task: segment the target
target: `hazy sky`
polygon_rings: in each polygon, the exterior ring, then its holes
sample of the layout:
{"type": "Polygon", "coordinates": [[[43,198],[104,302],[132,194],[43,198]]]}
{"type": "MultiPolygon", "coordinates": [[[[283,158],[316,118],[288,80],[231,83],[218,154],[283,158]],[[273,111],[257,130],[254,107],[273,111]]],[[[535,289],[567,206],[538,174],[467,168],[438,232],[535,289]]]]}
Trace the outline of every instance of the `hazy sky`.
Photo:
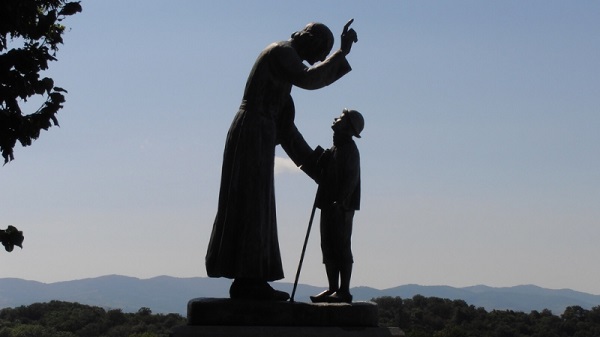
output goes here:
{"type": "MultiPolygon", "coordinates": [[[[16,147],[16,160],[0,168],[0,229],[12,224],[25,232],[24,249],[0,254],[0,276],[51,282],[116,274],[147,278],[163,274],[181,277],[206,276],[204,258],[216,210],[222,153],[227,130],[240,102],[246,78],[257,55],[269,43],[286,38],[312,20],[326,23],[336,35],[335,48],[339,48],[339,35],[345,22],[352,17],[359,39],[348,59],[354,70],[331,86],[313,92],[293,88],[297,126],[311,145],[331,146],[331,121],[346,107],[360,110],[367,120],[362,139],[357,140],[362,162],[362,209],[356,213],[353,240],[355,263],[352,285],[385,288],[405,284],[465,286],[484,284],[492,286],[531,284],[549,288],[568,288],[600,295],[600,152],[600,1],[227,1],[83,0],[83,13],[68,18],[64,44],[47,74],[68,91],[67,102],[58,115],[61,127],[44,132],[30,148],[16,147]]],[[[280,243],[287,283],[293,281],[317,185],[302,173],[290,169],[284,152],[278,148],[276,187],[280,243]]],[[[312,232],[300,282],[325,287],[327,283],[321,257],[317,220],[312,232]]]]}

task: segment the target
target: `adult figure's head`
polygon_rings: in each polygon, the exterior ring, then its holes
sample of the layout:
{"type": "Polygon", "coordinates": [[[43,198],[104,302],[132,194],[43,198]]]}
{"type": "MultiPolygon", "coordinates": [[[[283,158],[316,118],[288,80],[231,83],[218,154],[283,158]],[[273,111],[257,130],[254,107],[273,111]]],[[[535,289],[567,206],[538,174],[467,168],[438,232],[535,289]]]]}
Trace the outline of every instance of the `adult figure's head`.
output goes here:
{"type": "Polygon", "coordinates": [[[300,57],[311,65],[312,65],[318,61],[324,61],[332,49],[334,42],[334,36],[328,27],[321,23],[312,22],[306,25],[303,29],[292,34],[291,36],[293,45],[300,57]]]}

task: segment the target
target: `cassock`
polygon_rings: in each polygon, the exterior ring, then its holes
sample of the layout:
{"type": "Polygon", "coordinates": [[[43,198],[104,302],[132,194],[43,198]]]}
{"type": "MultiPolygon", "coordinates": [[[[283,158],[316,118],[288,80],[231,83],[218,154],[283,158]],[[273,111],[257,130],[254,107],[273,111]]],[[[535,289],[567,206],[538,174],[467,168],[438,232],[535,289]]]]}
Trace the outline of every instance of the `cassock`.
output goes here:
{"type": "Polygon", "coordinates": [[[301,166],[312,151],[294,124],[295,111],[291,93],[292,86],[310,90],[322,88],[334,82],[349,72],[351,68],[342,51],[337,51],[324,61],[313,67],[307,67],[288,40],[269,45],[258,57],[247,80],[242,102],[228,132],[224,150],[218,206],[205,261],[208,277],[247,278],[272,281],[284,278],[278,241],[274,187],[274,161],[276,145],[281,145],[296,165],[301,166]]]}

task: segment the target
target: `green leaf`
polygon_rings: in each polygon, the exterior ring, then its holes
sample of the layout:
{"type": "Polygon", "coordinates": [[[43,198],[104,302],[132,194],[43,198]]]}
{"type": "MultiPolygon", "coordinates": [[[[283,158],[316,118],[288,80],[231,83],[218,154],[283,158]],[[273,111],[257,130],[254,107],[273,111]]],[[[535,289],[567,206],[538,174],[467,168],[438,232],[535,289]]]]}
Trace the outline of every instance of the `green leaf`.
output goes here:
{"type": "Polygon", "coordinates": [[[53,89],[54,85],[54,81],[50,78],[46,77],[41,80],[41,82],[43,87],[45,91],[49,94],[51,93],[49,92],[53,89]]]}

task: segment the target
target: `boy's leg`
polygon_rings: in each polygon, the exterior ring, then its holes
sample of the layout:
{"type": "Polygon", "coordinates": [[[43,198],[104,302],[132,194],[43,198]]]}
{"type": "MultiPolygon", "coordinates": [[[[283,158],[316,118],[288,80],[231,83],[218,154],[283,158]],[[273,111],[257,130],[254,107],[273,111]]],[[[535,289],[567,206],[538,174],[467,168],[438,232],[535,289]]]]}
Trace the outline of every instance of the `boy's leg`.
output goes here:
{"type": "Polygon", "coordinates": [[[335,293],[339,288],[338,284],[339,280],[339,269],[335,265],[331,264],[325,264],[326,272],[328,280],[329,288],[326,290],[316,295],[309,297],[313,303],[325,302],[329,302],[328,297],[335,293]]]}
{"type": "Polygon", "coordinates": [[[339,292],[341,293],[345,293],[350,294],[349,290],[350,286],[350,282],[352,271],[353,264],[351,263],[347,263],[349,264],[344,264],[340,269],[341,283],[339,288],[339,292]]]}
{"type": "Polygon", "coordinates": [[[339,288],[339,282],[340,270],[336,265],[332,264],[326,264],[325,266],[328,279],[329,289],[332,293],[336,292],[339,288]]]}
{"type": "Polygon", "coordinates": [[[335,215],[330,208],[321,209],[321,221],[320,226],[321,242],[321,246],[328,282],[328,289],[316,295],[310,297],[311,301],[315,303],[322,302],[328,302],[327,298],[338,290],[339,286],[339,270],[336,265],[332,263],[332,255],[335,250],[335,238],[332,232],[333,221],[335,221],[335,215]]]}
{"type": "Polygon", "coordinates": [[[340,215],[341,223],[338,234],[338,257],[340,262],[339,267],[341,282],[338,291],[330,297],[331,301],[338,302],[343,302],[352,303],[352,296],[349,290],[353,264],[353,259],[351,247],[351,240],[354,210],[344,212],[340,215]]]}

